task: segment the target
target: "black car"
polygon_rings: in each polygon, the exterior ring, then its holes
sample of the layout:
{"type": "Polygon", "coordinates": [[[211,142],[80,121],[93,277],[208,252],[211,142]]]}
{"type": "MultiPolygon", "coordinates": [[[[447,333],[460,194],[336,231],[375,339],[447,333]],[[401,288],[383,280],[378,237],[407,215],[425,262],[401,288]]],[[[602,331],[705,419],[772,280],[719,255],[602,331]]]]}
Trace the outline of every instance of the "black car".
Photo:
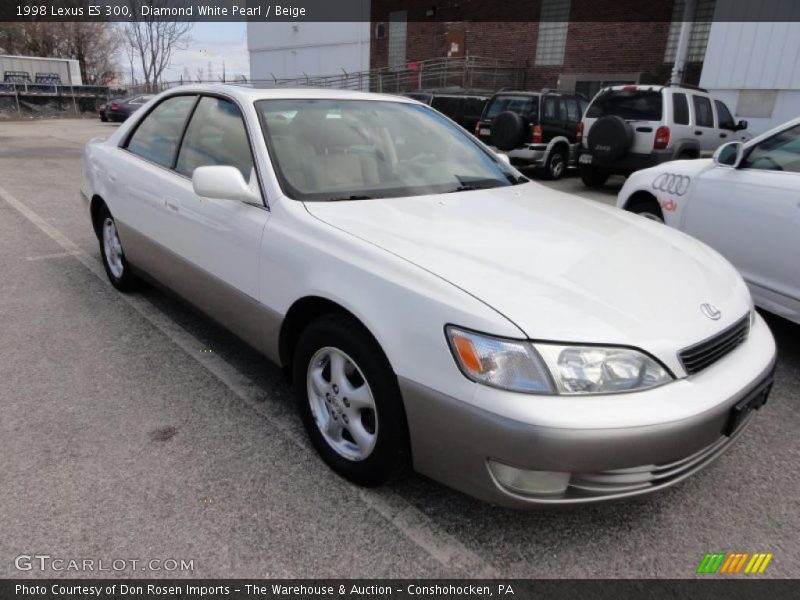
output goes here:
{"type": "Polygon", "coordinates": [[[427,92],[409,92],[404,95],[429,105],[433,108],[445,115],[469,131],[472,131],[480,118],[486,104],[489,100],[489,96],[465,93],[427,92]]]}
{"type": "Polygon", "coordinates": [[[543,90],[539,92],[527,91],[502,91],[495,94],[487,104],[474,132],[477,137],[505,154],[516,164],[532,166],[542,169],[545,175],[554,179],[560,178],[568,166],[576,164],[580,135],[579,126],[582,115],[588,103],[585,99],[574,94],[543,90]]]}
{"type": "Polygon", "coordinates": [[[124,121],[132,114],[153,97],[153,95],[139,95],[120,99],[111,100],[99,109],[99,113],[101,121],[109,121],[120,122],[124,121]]]}

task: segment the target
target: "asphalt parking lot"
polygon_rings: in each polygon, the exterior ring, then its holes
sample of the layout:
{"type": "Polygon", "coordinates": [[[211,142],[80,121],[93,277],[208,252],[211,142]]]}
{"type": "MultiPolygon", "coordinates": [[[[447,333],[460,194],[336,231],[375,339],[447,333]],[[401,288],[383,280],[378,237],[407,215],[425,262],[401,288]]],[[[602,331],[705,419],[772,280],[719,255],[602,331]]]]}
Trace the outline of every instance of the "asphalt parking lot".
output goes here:
{"type": "MultiPolygon", "coordinates": [[[[775,555],[764,576],[800,578],[800,326],[768,315],[780,352],[773,395],[738,444],[705,471],[667,491],[628,502],[558,511],[518,512],[487,506],[415,474],[377,491],[357,488],[335,476],[315,455],[294,412],[288,388],[277,369],[185,305],[153,289],[125,298],[105,280],[97,245],[78,195],[82,146],[89,138],[110,134],[116,126],[93,120],[0,122],[0,532],[0,577],[85,576],[91,573],[16,570],[16,556],[42,554],[64,559],[193,559],[193,572],[124,572],[143,576],[244,577],[691,577],[706,552],[771,552],[775,555]]],[[[552,186],[613,204],[618,185],[588,195],[574,174],[552,186]]]]}

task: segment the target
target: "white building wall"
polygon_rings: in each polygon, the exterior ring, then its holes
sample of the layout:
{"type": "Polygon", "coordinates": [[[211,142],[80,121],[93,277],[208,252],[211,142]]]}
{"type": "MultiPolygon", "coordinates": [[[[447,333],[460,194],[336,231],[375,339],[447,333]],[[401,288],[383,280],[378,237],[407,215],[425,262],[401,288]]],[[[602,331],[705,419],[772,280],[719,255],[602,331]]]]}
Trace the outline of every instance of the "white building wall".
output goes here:
{"type": "Polygon", "coordinates": [[[343,69],[349,73],[369,70],[370,60],[370,39],[369,2],[361,2],[367,12],[364,22],[306,22],[298,23],[260,22],[248,22],[247,30],[248,46],[250,57],[250,77],[254,80],[268,80],[274,78],[288,78],[301,77],[305,74],[311,76],[341,74],[343,69]]]}
{"type": "MultiPolygon", "coordinates": [[[[720,22],[712,23],[700,84],[726,103],[734,113],[735,118],[748,120],[750,132],[759,133],[800,115],[800,22],[753,22],[720,22]]],[[[753,19],[768,18],[776,0],[763,0],[758,3],[749,2],[748,7],[753,19]]],[[[796,18],[800,19],[800,3],[798,1],[796,18]]]]}
{"type": "Polygon", "coordinates": [[[35,79],[36,73],[56,73],[60,75],[62,83],[66,85],[82,85],[79,61],[72,59],[20,56],[12,55],[0,55],[0,81],[2,81],[4,71],[27,71],[32,81],[35,79]]]}

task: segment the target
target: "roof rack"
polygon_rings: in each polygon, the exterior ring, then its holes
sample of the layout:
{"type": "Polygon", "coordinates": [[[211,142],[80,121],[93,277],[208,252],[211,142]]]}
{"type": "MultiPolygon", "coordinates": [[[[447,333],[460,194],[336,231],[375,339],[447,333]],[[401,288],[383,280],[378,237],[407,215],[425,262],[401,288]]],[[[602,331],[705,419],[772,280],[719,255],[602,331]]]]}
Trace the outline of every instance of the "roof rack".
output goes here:
{"type": "Polygon", "coordinates": [[[679,87],[684,88],[691,89],[703,92],[708,93],[708,90],[704,88],[695,85],[684,83],[669,82],[664,85],[667,87],[679,87]]]}

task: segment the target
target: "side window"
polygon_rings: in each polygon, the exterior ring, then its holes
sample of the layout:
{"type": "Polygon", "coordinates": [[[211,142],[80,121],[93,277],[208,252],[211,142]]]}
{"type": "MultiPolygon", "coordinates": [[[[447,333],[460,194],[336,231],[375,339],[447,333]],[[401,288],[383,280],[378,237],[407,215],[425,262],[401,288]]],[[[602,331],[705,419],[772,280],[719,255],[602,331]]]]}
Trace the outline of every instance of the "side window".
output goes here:
{"type": "Polygon", "coordinates": [[[576,123],[580,120],[581,116],[578,103],[576,99],[566,99],[567,107],[567,120],[572,123],[576,123]]]}
{"type": "Polygon", "coordinates": [[[543,105],[543,118],[546,119],[555,120],[557,117],[557,98],[550,96],[544,98],[543,105]]]}
{"type": "Polygon", "coordinates": [[[714,122],[711,104],[710,100],[708,98],[701,96],[694,95],[692,96],[695,113],[695,125],[701,127],[714,127],[714,122]]]}
{"type": "Polygon", "coordinates": [[[129,151],[155,163],[168,168],[172,168],[180,139],[187,119],[196,100],[197,96],[179,96],[166,99],[153,109],[138,126],[129,140],[127,146],[129,151]]]}
{"type": "Polygon", "coordinates": [[[193,115],[180,150],[176,167],[176,171],[191,178],[194,169],[203,166],[233,166],[239,169],[246,181],[250,181],[253,168],[253,159],[242,115],[237,107],[233,102],[223,99],[211,97],[202,97],[193,115]]]}
{"type": "Polygon", "coordinates": [[[733,117],[725,104],[718,100],[714,101],[716,107],[719,125],[718,125],[720,129],[735,130],[736,126],[733,117]]]}
{"type": "Polygon", "coordinates": [[[674,93],[672,97],[673,99],[673,115],[674,123],[680,125],[688,125],[690,121],[688,102],[685,94],[681,93],[674,93]]]}
{"type": "Polygon", "coordinates": [[[567,100],[562,97],[559,101],[558,106],[559,110],[558,111],[558,116],[559,120],[563,121],[567,121],[568,117],[567,104],[567,100]]]}
{"type": "Polygon", "coordinates": [[[743,161],[742,167],[766,170],[800,173],[800,124],[778,133],[754,146],[743,161]]]}

